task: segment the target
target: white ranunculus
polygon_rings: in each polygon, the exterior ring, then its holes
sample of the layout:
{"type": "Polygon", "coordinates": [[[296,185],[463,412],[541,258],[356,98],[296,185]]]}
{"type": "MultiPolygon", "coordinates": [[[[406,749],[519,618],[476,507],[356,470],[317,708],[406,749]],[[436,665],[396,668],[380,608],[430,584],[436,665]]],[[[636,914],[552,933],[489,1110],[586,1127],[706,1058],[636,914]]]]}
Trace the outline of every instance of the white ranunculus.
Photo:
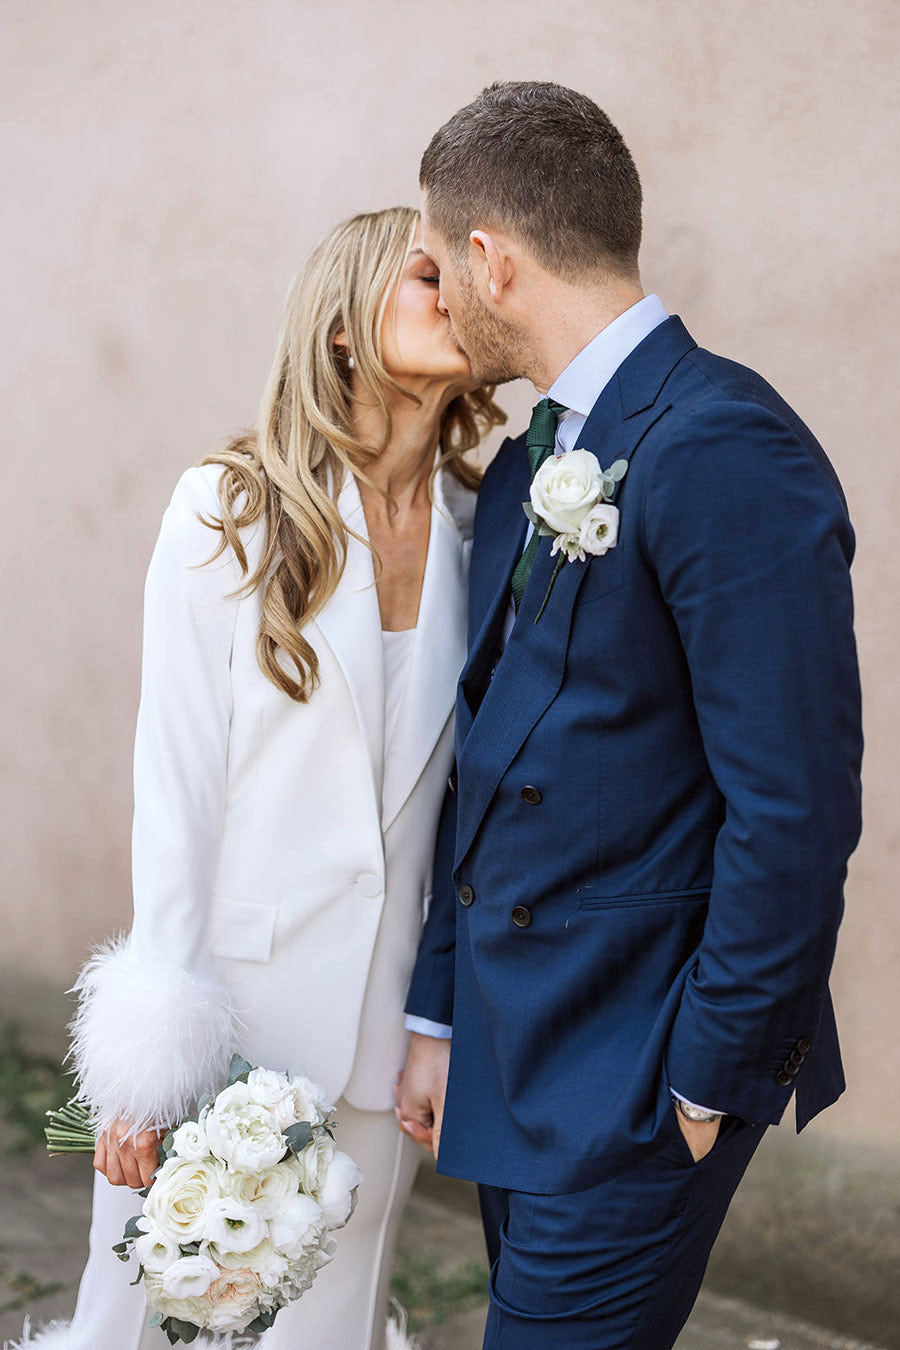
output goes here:
{"type": "Polygon", "coordinates": [[[616,546],[618,533],[619,515],[618,507],[602,502],[594,506],[583,521],[579,536],[579,543],[586,553],[599,556],[616,546]]]}
{"type": "Polygon", "coordinates": [[[233,1269],[246,1269],[258,1274],[264,1287],[271,1289],[277,1288],[287,1274],[289,1265],[287,1260],[275,1247],[269,1238],[264,1238],[256,1247],[241,1253],[228,1252],[221,1249],[214,1244],[204,1244],[203,1251],[224,1270],[233,1269]]]}
{"type": "Polygon", "coordinates": [[[165,1296],[178,1299],[201,1297],[207,1293],[211,1284],[220,1277],[219,1267],[205,1255],[190,1255],[183,1257],[168,1267],[162,1275],[162,1288],[165,1296]]]}
{"type": "Polygon", "coordinates": [[[210,1151],[204,1125],[200,1122],[186,1121],[174,1132],[172,1148],[181,1159],[198,1161],[209,1156],[210,1151]]]}
{"type": "Polygon", "coordinates": [[[233,1196],[224,1196],[213,1201],[207,1210],[203,1236],[206,1241],[214,1244],[226,1252],[243,1253],[257,1246],[267,1235],[267,1220],[254,1206],[243,1204],[233,1196]]]}
{"type": "Polygon", "coordinates": [[[335,1149],[318,1192],[317,1199],[322,1208],[329,1231],[341,1227],[347,1223],[355,1208],[357,1188],[363,1179],[363,1174],[351,1158],[339,1150],[335,1149]]]}
{"type": "Polygon", "coordinates": [[[326,1229],[326,1220],[322,1209],[316,1201],[302,1193],[297,1193],[283,1208],[279,1214],[269,1221],[269,1236],[276,1248],[291,1262],[305,1258],[320,1245],[326,1229]]]}
{"type": "Polygon", "coordinates": [[[215,1160],[188,1161],[170,1157],[159,1172],[144,1205],[144,1216],[149,1221],[150,1229],[158,1229],[168,1238],[180,1244],[198,1241],[203,1235],[207,1211],[210,1205],[220,1194],[224,1177],[224,1167],[215,1160]]]}
{"type": "Polygon", "coordinates": [[[264,1107],[271,1112],[281,1130],[285,1130],[298,1119],[293,1088],[290,1080],[283,1075],[263,1068],[256,1068],[248,1075],[247,1086],[251,1100],[264,1107]]]}
{"type": "Polygon", "coordinates": [[[290,1079],[293,1094],[296,1120],[307,1120],[314,1124],[321,1124],[332,1109],[325,1096],[322,1088],[301,1074],[290,1079]]]}
{"type": "Polygon", "coordinates": [[[227,1193],[246,1205],[250,1205],[266,1219],[273,1217],[300,1188],[303,1176],[301,1164],[296,1157],[292,1156],[272,1167],[255,1172],[237,1172],[229,1174],[226,1180],[227,1193]]]}
{"type": "Polygon", "coordinates": [[[210,1287],[208,1296],[212,1304],[204,1326],[215,1331],[243,1331],[257,1315],[261,1285],[260,1277],[254,1272],[247,1269],[226,1270],[210,1287]]]}
{"type": "Polygon", "coordinates": [[[179,1243],[154,1224],[134,1241],[134,1251],[139,1263],[147,1273],[161,1274],[181,1257],[179,1243]]]}
{"type": "Polygon", "coordinates": [[[206,1131],[212,1153],[226,1163],[230,1169],[253,1171],[274,1166],[285,1153],[286,1147],[282,1132],[273,1114],[253,1099],[248,1086],[240,1081],[221,1091],[205,1119],[206,1131]]]}
{"type": "Polygon", "coordinates": [[[578,449],[559,457],[550,457],[539,468],[531,484],[530,496],[533,509],[556,534],[573,534],[579,531],[584,516],[600,498],[603,478],[602,471],[597,457],[585,449],[578,449]]]}
{"type": "Polygon", "coordinates": [[[211,1307],[208,1295],[198,1297],[174,1298],[166,1294],[162,1286],[162,1275],[147,1273],[144,1281],[145,1295],[149,1306],[153,1311],[162,1313],[164,1317],[170,1316],[202,1327],[207,1325],[211,1307]]]}

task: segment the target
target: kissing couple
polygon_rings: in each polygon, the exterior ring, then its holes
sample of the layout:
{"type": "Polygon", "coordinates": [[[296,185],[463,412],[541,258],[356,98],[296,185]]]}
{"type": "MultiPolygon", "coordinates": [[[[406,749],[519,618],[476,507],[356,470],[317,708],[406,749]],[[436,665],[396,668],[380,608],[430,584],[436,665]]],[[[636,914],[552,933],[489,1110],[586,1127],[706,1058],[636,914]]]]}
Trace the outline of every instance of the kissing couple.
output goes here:
{"type": "Polygon", "coordinates": [[[135,752],[134,919],[131,935],[101,947],[79,976],[73,1052],[98,1133],[91,1251],[71,1323],[53,1323],[22,1343],[62,1350],[160,1350],[142,1295],[108,1253],[155,1168],[160,1134],[224,1081],[230,1055],[310,1075],[336,1105],[341,1144],[364,1172],[356,1217],[338,1236],[336,1260],[257,1342],[265,1350],[378,1350],[407,1343],[386,1309],[397,1226],[424,1143],[444,1173],[478,1182],[492,1274],[484,1350],[669,1350],[688,1315],[729,1202],[763,1135],[794,1099],[798,1129],[839,1096],[844,1085],[829,986],[848,858],[860,833],[860,716],[849,569],[855,543],[839,481],[815,437],[761,376],[707,351],[640,281],[641,185],[633,159],[613,122],[585,95],[552,83],[504,82],[487,89],[436,132],[421,161],[422,210],[394,208],[348,219],[319,242],[294,282],[257,425],[181,477],[165,515],[146,583],[142,687],[135,752]],[[528,431],[504,442],[484,475],[467,456],[504,416],[493,400],[496,385],[528,378],[537,396],[528,431]]]}

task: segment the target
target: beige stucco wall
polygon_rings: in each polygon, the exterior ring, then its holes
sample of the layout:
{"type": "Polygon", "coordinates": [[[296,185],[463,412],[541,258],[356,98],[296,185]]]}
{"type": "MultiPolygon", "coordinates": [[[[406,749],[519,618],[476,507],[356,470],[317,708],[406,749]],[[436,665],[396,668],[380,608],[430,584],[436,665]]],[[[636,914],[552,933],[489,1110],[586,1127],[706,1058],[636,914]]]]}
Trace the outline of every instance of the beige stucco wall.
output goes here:
{"type": "MultiPolygon", "coordinates": [[[[6,0],[0,7],[3,188],[0,246],[3,264],[4,610],[2,817],[5,909],[3,1002],[63,988],[91,942],[129,919],[130,746],[137,694],[141,583],[159,517],[179,471],[254,414],[287,281],[310,243],[329,223],[353,210],[415,200],[417,158],[435,125],[493,77],[555,78],[593,94],[623,128],[646,186],[645,280],[705,345],[755,366],[774,382],[820,436],[844,481],[859,534],[856,580],[868,734],[865,839],[853,863],[835,989],[852,1091],[810,1132],[848,1151],[888,1143],[900,1120],[895,1028],[900,1018],[895,747],[900,650],[894,517],[898,498],[896,358],[900,9],[894,0],[556,0],[551,7],[533,0],[292,3],[287,0],[143,4],[133,0],[6,0]]],[[[32,1022],[59,1026],[59,1001],[27,1005],[32,1022]]],[[[512,386],[503,397],[521,422],[530,391],[512,386]]]]}

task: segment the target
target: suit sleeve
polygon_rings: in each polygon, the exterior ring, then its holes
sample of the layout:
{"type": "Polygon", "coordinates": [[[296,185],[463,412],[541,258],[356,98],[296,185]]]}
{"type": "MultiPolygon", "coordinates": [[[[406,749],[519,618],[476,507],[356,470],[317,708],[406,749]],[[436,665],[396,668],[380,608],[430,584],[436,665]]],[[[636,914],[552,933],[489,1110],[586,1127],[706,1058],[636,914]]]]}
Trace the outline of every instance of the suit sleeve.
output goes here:
{"type": "Polygon", "coordinates": [[[455,889],[452,876],[456,837],[457,797],[448,789],[443,803],[438,826],[433,874],[433,893],[412,976],[406,1007],[407,1014],[452,1027],[454,988],[454,968],[456,941],[455,889]]]}
{"type": "Polygon", "coordinates": [[[723,820],[715,846],[713,881],[704,935],[672,1029],[667,1052],[667,1078],[688,1098],[755,1122],[780,1120],[795,1081],[777,1081],[788,1051],[814,1039],[828,999],[827,984],[842,912],[846,865],[860,832],[860,701],[849,572],[854,538],[831,466],[776,415],[760,407],[722,402],[684,421],[681,432],[662,447],[650,469],[645,504],[645,543],[684,647],[705,754],[723,800],[723,820]]]}
{"type": "Polygon", "coordinates": [[[231,652],[238,602],[228,595],[241,583],[237,564],[230,552],[207,564],[218,538],[197,516],[217,514],[218,500],[210,470],[193,469],[181,478],[164,518],[146,579],[141,694],[135,741],[133,849],[134,922],[130,937],[111,941],[99,949],[79,974],[72,1050],[82,1095],[91,1104],[96,1128],[103,1129],[118,1116],[131,1120],[135,1129],[168,1126],[189,1114],[200,1094],[223,1085],[230,1055],[237,1047],[238,1021],[228,992],[212,968],[207,949],[207,920],[224,821],[228,741],[231,713],[231,652]]]}

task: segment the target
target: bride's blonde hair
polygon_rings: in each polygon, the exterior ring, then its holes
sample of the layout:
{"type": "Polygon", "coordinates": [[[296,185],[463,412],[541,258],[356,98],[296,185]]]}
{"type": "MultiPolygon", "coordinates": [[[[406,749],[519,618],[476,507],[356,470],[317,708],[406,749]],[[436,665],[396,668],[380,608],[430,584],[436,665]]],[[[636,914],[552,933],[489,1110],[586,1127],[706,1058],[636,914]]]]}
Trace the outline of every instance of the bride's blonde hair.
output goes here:
{"type": "MultiPolygon", "coordinates": [[[[347,472],[368,483],[365,469],[378,455],[355,436],[351,421],[350,351],[359,377],[386,421],[386,444],[392,429],[388,394],[405,393],[382,364],[381,330],[406,260],[419,215],[412,208],[398,207],[355,216],[332,229],[315,248],[290,288],[274,362],[264,394],[257,426],[202,462],[224,466],[218,487],[222,518],[204,518],[204,524],[222,533],[213,560],[231,547],[246,579],[239,593],[264,590],[256,650],[260,667],[273,684],[297,701],[306,702],[318,683],[318,659],[303,633],[304,624],[321,611],[336,589],[345,563],[349,532],[338,511],[337,498],[347,472]],[[239,530],[263,519],[264,545],[259,564],[251,574],[239,530]],[[342,333],[347,345],[336,343],[342,333]]],[[[454,398],[441,416],[438,461],[466,487],[477,489],[481,472],[462,458],[492,426],[507,420],[487,387],[454,398]]]]}

